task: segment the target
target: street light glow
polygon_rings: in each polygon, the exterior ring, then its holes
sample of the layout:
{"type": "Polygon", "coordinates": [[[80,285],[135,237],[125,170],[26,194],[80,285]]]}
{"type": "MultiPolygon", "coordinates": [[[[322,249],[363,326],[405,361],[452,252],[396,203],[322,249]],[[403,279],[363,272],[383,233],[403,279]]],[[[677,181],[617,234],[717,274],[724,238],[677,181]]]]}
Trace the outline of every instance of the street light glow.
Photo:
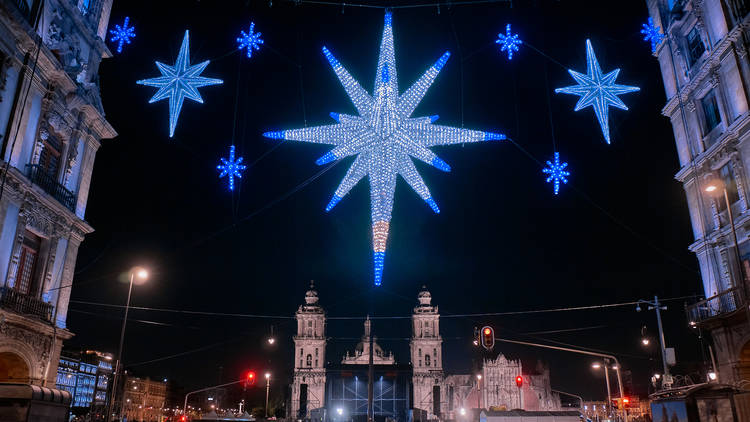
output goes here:
{"type": "Polygon", "coordinates": [[[464,416],[465,414],[466,416],[466,409],[464,408],[460,408],[460,415],[464,416]]]}
{"type": "Polygon", "coordinates": [[[342,415],[343,413],[343,409],[339,407],[339,408],[336,409],[336,411],[338,415],[342,415]]]}
{"type": "Polygon", "coordinates": [[[273,345],[275,342],[275,338],[271,337],[270,336],[267,340],[267,342],[270,344],[268,345],[273,345]]]}
{"type": "Polygon", "coordinates": [[[708,376],[711,381],[715,381],[717,379],[717,375],[716,372],[712,371],[711,370],[708,374],[708,376]]]}
{"type": "Polygon", "coordinates": [[[712,184],[712,185],[707,186],[705,189],[706,192],[713,192],[718,189],[717,186],[716,186],[712,184]]]}
{"type": "Polygon", "coordinates": [[[641,341],[644,346],[648,346],[650,342],[651,341],[647,338],[643,338],[641,341]]]}
{"type": "Polygon", "coordinates": [[[482,379],[482,375],[481,374],[477,374],[476,376],[478,380],[481,380],[482,379]]]}
{"type": "Polygon", "coordinates": [[[601,368],[601,364],[597,362],[592,364],[592,368],[596,369],[600,369],[601,368]]]}
{"type": "Polygon", "coordinates": [[[264,375],[267,380],[270,379],[271,375],[271,373],[270,372],[266,372],[268,373],[264,373],[266,374],[264,375]]]}

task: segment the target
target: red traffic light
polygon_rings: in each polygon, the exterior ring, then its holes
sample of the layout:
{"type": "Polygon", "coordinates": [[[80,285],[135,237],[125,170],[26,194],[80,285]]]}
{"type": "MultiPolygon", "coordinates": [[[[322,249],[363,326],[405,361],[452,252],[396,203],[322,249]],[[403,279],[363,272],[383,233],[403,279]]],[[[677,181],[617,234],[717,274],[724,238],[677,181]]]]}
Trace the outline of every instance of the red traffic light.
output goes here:
{"type": "Polygon", "coordinates": [[[625,396],[622,400],[622,403],[624,408],[628,408],[630,404],[630,399],[626,397],[625,396]]]}
{"type": "Polygon", "coordinates": [[[247,377],[246,382],[249,384],[254,384],[256,377],[256,375],[254,371],[250,371],[247,373],[247,377]]]}
{"type": "Polygon", "coordinates": [[[518,375],[515,379],[517,387],[520,388],[522,387],[523,383],[523,377],[520,375],[518,375]]]}
{"type": "Polygon", "coordinates": [[[187,417],[186,415],[182,415],[180,419],[181,422],[185,422],[187,421],[187,417]]]}
{"type": "Polygon", "coordinates": [[[494,346],[495,341],[494,330],[491,326],[484,326],[481,331],[481,343],[483,347],[487,350],[492,350],[494,346]]]}

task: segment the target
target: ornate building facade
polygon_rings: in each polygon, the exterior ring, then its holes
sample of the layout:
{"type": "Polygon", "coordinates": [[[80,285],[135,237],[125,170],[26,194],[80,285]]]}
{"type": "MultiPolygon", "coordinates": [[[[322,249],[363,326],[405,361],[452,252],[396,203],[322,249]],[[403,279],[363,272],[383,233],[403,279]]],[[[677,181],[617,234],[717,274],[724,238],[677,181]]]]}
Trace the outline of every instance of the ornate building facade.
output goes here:
{"type": "Polygon", "coordinates": [[[290,411],[290,416],[296,419],[322,419],[326,415],[335,420],[359,420],[367,415],[367,372],[371,343],[374,369],[374,410],[376,418],[389,418],[401,421],[420,418],[415,414],[407,416],[409,408],[429,419],[458,419],[464,412],[476,407],[500,409],[560,410],[560,400],[551,390],[549,369],[540,365],[530,371],[523,370],[520,360],[511,360],[500,354],[494,359],[484,359],[478,382],[477,374],[445,375],[443,367],[442,339],[440,333],[440,315],[429,291],[424,288],[419,292],[411,320],[412,332],[409,345],[411,362],[399,365],[393,354],[382,349],[372,331],[372,320],[365,319],[363,336],[352,353],[346,352],[339,365],[326,364],[324,359],[326,343],[324,330],[326,322],[325,312],[319,303],[318,293],[311,287],[296,314],[298,330],[295,338],[295,366],[290,411]],[[519,389],[514,379],[520,374],[524,377],[523,387],[519,389]]]}
{"type": "Polygon", "coordinates": [[[661,69],[667,100],[662,112],[672,123],[680,168],[675,177],[684,186],[695,241],[688,248],[697,255],[705,299],[690,306],[687,311],[690,325],[709,333],[712,339],[720,383],[737,384],[750,381],[750,315],[747,311],[750,300],[748,278],[750,271],[750,201],[750,185],[747,180],[750,169],[750,117],[748,106],[750,91],[750,61],[748,57],[748,42],[750,34],[750,2],[742,0],[646,0],[648,10],[656,26],[661,27],[666,38],[653,50],[661,69]]]}
{"type": "Polygon", "coordinates": [[[326,371],[325,348],[326,344],[325,329],[325,313],[319,302],[318,294],[311,281],[310,289],[305,293],[305,303],[301,305],[296,312],[297,334],[294,338],[295,349],[294,368],[292,387],[291,417],[306,418],[310,410],[322,407],[324,403],[326,378],[326,371]]]}
{"type": "Polygon", "coordinates": [[[113,138],[117,134],[106,120],[99,95],[97,72],[101,60],[111,55],[103,40],[106,35],[112,0],[0,0],[0,382],[25,382],[54,387],[62,342],[73,335],[66,327],[67,310],[78,249],[86,234],[94,230],[84,219],[94,161],[101,139],[113,138]]]}

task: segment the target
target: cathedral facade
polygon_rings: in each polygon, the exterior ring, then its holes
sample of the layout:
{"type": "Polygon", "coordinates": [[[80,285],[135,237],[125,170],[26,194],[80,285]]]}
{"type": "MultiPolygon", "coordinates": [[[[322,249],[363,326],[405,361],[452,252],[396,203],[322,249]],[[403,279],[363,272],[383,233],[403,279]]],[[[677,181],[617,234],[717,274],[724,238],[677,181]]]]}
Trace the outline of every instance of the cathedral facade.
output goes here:
{"type": "Polygon", "coordinates": [[[440,333],[440,316],[437,305],[433,305],[430,292],[424,288],[417,296],[417,305],[413,310],[411,320],[410,363],[399,363],[392,353],[384,351],[373,335],[369,318],[365,319],[363,336],[352,353],[347,352],[339,362],[325,363],[326,338],[325,333],[326,316],[313,285],[305,294],[305,303],[296,311],[297,334],[294,338],[295,346],[294,372],[288,416],[296,419],[343,420],[367,420],[367,382],[370,348],[372,347],[374,374],[373,406],[376,420],[392,419],[399,421],[432,419],[457,419],[474,408],[493,409],[560,410],[559,397],[551,391],[549,368],[539,365],[531,371],[524,371],[520,360],[509,359],[501,354],[483,361],[481,370],[476,374],[445,374],[443,367],[442,340],[440,333]],[[516,378],[520,374],[524,380],[522,388],[516,386],[516,378]]]}

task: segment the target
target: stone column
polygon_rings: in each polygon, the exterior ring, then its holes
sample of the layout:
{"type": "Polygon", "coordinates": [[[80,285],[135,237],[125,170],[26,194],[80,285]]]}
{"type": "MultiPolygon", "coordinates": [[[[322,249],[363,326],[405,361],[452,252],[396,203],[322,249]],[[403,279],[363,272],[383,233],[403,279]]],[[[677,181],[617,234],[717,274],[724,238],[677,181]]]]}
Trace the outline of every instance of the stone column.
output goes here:
{"type": "Polygon", "coordinates": [[[717,199],[710,199],[712,216],[712,220],[714,225],[714,230],[718,230],[721,228],[721,224],[720,217],[718,210],[717,203],[716,204],[717,199]]]}
{"type": "Polygon", "coordinates": [[[27,214],[29,211],[26,205],[23,205],[19,211],[18,221],[16,231],[16,236],[13,244],[10,262],[5,282],[5,286],[11,288],[15,287],[17,272],[20,259],[21,249],[23,243],[27,221],[27,214]]]}
{"type": "Polygon", "coordinates": [[[46,258],[46,262],[44,266],[44,273],[38,294],[37,296],[42,298],[46,303],[49,299],[49,297],[45,297],[51,286],[54,266],[59,240],[59,236],[55,235],[48,240],[48,253],[46,258]]]}
{"type": "Polygon", "coordinates": [[[75,232],[70,234],[64,260],[57,302],[54,313],[55,317],[55,324],[61,328],[65,328],[65,324],[70,297],[71,287],[73,279],[78,248],[83,240],[83,236],[75,232]]]}
{"type": "Polygon", "coordinates": [[[731,161],[734,172],[734,176],[739,198],[740,207],[739,214],[743,213],[748,209],[747,196],[745,191],[744,182],[744,170],[738,153],[734,153],[732,156],[731,161]]]}

